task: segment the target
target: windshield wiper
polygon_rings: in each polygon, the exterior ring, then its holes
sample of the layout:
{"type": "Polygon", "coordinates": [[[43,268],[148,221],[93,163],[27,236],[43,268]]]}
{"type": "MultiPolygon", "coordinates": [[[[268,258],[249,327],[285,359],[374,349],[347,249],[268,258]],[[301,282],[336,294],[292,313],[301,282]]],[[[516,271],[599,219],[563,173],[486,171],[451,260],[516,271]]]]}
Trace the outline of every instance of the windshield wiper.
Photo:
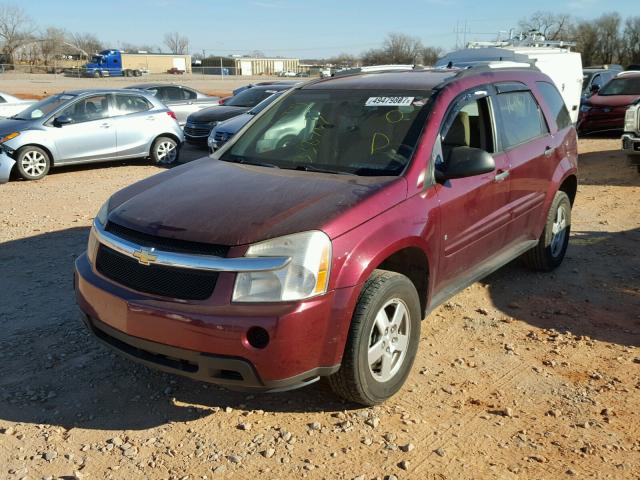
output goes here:
{"type": "Polygon", "coordinates": [[[298,170],[314,172],[335,174],[357,176],[355,173],[339,170],[328,169],[324,168],[316,167],[312,165],[296,165],[290,169],[298,170]]]}
{"type": "Polygon", "coordinates": [[[258,161],[259,160],[254,160],[239,156],[232,156],[228,159],[222,158],[219,160],[235,163],[250,165],[267,167],[274,168],[280,168],[280,166],[271,163],[258,161]]]}

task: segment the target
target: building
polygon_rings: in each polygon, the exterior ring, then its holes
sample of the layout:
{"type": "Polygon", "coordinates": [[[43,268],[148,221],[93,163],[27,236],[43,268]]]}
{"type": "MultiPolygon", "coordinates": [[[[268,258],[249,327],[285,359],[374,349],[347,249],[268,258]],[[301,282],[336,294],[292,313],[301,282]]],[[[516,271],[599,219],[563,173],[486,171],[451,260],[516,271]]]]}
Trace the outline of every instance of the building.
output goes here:
{"type": "Polygon", "coordinates": [[[287,58],[262,58],[238,57],[234,58],[235,64],[235,70],[237,75],[247,76],[264,75],[276,75],[280,72],[293,72],[298,73],[300,64],[299,59],[287,58]]]}

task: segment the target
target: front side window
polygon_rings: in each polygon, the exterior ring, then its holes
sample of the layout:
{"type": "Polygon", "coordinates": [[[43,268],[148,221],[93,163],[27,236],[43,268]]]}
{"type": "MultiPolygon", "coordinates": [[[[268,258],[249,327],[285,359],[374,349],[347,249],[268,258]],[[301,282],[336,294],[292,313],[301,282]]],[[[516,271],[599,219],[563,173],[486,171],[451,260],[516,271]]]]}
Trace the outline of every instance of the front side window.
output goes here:
{"type": "Polygon", "coordinates": [[[458,108],[454,113],[453,119],[444,133],[443,131],[442,144],[443,162],[446,163],[453,148],[460,147],[469,147],[481,149],[493,154],[493,133],[489,106],[487,98],[481,98],[479,99],[472,99],[460,104],[458,108]]]}
{"type": "Polygon", "coordinates": [[[640,76],[635,77],[622,77],[614,78],[603,87],[598,93],[600,96],[623,95],[640,95],[640,76]]]}
{"type": "Polygon", "coordinates": [[[106,118],[109,116],[109,110],[108,97],[106,94],[88,97],[74,103],[63,111],[60,115],[69,117],[72,121],[72,123],[80,123],[98,120],[106,118]]]}
{"type": "Polygon", "coordinates": [[[410,161],[424,123],[426,112],[425,106],[430,96],[430,92],[407,92],[367,90],[298,90],[281,100],[255,120],[241,137],[222,155],[221,160],[265,164],[281,168],[372,176],[399,175],[410,161]]]}
{"type": "Polygon", "coordinates": [[[555,118],[558,129],[559,131],[572,124],[570,114],[562,97],[554,85],[547,82],[536,82],[544,100],[555,118]]]}
{"type": "Polygon", "coordinates": [[[197,95],[196,92],[186,88],[182,88],[182,98],[186,100],[191,100],[196,99],[197,95]]]}
{"type": "Polygon", "coordinates": [[[504,150],[505,149],[511,148],[548,133],[547,126],[541,111],[535,99],[530,91],[515,91],[513,92],[501,93],[496,96],[496,107],[502,119],[502,124],[500,132],[500,136],[504,150]]]}
{"type": "Polygon", "coordinates": [[[152,106],[144,97],[132,95],[123,95],[119,94],[115,96],[117,114],[124,115],[151,110],[152,106]]]}

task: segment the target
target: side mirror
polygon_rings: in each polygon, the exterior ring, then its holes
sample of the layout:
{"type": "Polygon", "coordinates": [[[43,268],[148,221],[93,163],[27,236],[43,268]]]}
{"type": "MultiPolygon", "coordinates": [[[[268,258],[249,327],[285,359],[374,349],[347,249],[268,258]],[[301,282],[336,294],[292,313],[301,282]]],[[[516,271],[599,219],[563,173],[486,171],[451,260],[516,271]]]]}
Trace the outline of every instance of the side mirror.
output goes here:
{"type": "Polygon", "coordinates": [[[600,85],[596,84],[592,84],[590,88],[591,95],[597,93],[600,89],[600,85]]]}
{"type": "Polygon", "coordinates": [[[63,125],[68,125],[72,123],[73,122],[71,118],[65,115],[61,115],[61,116],[55,118],[53,122],[54,126],[59,128],[65,126],[63,125]]]}
{"type": "Polygon", "coordinates": [[[460,146],[452,149],[445,164],[442,169],[436,167],[435,172],[437,182],[443,182],[449,179],[461,178],[484,174],[495,170],[495,162],[492,156],[484,150],[465,146],[460,146]]]}

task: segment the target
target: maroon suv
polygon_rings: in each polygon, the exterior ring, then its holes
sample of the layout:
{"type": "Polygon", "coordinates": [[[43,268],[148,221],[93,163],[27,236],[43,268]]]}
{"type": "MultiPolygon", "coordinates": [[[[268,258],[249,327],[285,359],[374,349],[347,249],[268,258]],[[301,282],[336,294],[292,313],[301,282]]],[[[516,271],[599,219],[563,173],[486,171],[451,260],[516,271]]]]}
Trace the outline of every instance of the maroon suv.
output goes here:
{"type": "Polygon", "coordinates": [[[365,73],[313,81],[293,89],[256,117],[211,158],[202,159],[143,180],[114,194],[98,213],[91,231],[87,252],[76,260],[75,289],[89,329],[101,340],[128,357],[163,370],[239,389],[283,390],[304,386],[326,375],[337,394],[368,406],[385,400],[399,390],[408,375],[418,347],[421,321],[429,312],[457,292],[519,256],[535,270],[549,271],[561,264],[568,244],[572,205],[577,189],[577,136],[560,94],[549,78],[535,69],[479,67],[461,71],[454,70],[365,73]]]}
{"type": "Polygon", "coordinates": [[[612,131],[622,132],[624,128],[625,114],[628,107],[640,100],[640,72],[632,71],[627,71],[619,74],[590,97],[581,105],[577,128],[580,135],[592,133],[612,131]]]}

